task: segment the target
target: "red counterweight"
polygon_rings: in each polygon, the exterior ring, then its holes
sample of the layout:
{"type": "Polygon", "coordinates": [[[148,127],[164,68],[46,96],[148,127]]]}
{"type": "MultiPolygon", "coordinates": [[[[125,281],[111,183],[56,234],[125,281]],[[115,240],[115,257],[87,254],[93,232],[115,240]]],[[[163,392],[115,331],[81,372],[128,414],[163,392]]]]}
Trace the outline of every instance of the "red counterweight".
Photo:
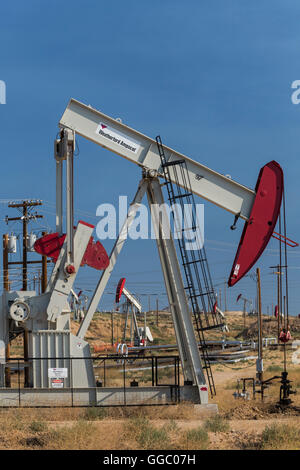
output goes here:
{"type": "Polygon", "coordinates": [[[249,219],[246,221],[241,238],[228,281],[228,285],[232,286],[242,279],[245,275],[252,267],[263,253],[272,235],[279,215],[283,192],[284,183],[283,178],[283,172],[279,164],[272,160],[261,169],[259,175],[255,190],[256,195],[249,219]]]}
{"type": "Polygon", "coordinates": [[[121,278],[117,286],[115,302],[118,303],[119,303],[123,290],[124,286],[125,286],[126,278],[121,278]]]}
{"type": "MultiPolygon", "coordinates": [[[[81,264],[81,266],[86,265],[98,270],[103,270],[107,268],[109,264],[109,258],[105,249],[102,244],[98,241],[94,243],[93,237],[91,237],[83,257],[81,264]]],[[[54,262],[56,262],[60,251],[63,245],[65,240],[66,234],[60,235],[57,233],[52,233],[44,236],[35,241],[34,247],[35,251],[40,254],[52,258],[54,262]]]]}

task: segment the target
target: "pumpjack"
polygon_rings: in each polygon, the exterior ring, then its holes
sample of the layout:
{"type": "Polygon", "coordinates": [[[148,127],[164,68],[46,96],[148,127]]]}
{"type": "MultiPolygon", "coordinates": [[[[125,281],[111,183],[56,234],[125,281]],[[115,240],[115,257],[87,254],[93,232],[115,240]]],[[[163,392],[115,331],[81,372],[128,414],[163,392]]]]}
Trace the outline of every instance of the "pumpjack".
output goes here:
{"type": "Polygon", "coordinates": [[[186,156],[164,145],[159,136],[154,140],[113,118],[76,100],[71,98],[59,122],[60,132],[54,143],[54,153],[56,164],[56,232],[38,240],[35,245],[36,251],[53,259],[55,264],[45,292],[40,295],[33,291],[4,291],[1,297],[0,318],[0,387],[4,386],[5,369],[8,365],[5,352],[9,341],[25,328],[28,332],[29,343],[29,386],[35,388],[51,388],[49,369],[59,367],[69,370],[63,386],[70,386],[70,358],[83,358],[74,362],[72,373],[72,384],[73,388],[96,387],[89,346],[85,336],[124,244],[129,230],[145,194],[149,202],[159,256],[173,321],[185,384],[192,385],[196,391],[198,403],[208,403],[208,391],[214,392],[214,385],[207,354],[204,333],[214,328],[224,328],[224,317],[216,306],[216,297],[213,288],[204,247],[200,240],[196,250],[188,250],[185,235],[196,231],[198,223],[194,211],[194,196],[198,196],[234,214],[234,229],[238,219],[245,220],[245,225],[229,277],[228,285],[233,286],[251,269],[265,249],[273,233],[280,209],[283,187],[283,171],[276,161],[268,162],[260,171],[255,188],[250,189],[186,156]],[[92,237],[94,227],[83,221],[74,224],[74,192],[73,181],[75,140],[77,135],[83,137],[139,166],[142,170],[142,176],[125,220],[109,257],[99,241],[95,242],[92,237]],[[102,273],[77,334],[71,334],[68,298],[80,267],[85,264],[100,269],[102,273]],[[163,191],[164,186],[167,190],[169,202],[180,208],[185,202],[191,205],[190,226],[181,228],[182,233],[176,250],[167,213],[163,191]],[[65,161],[66,165],[66,230],[63,229],[63,165],[65,161]]]}

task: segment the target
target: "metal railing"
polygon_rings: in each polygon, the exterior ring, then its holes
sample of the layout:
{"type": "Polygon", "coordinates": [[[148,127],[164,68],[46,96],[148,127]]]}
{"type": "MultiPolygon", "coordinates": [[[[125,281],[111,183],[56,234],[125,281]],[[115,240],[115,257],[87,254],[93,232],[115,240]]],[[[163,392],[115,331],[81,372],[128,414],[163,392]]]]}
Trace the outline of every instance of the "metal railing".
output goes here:
{"type": "Polygon", "coordinates": [[[0,408],[10,406],[43,407],[62,406],[66,407],[89,406],[130,406],[161,404],[148,402],[142,403],[138,398],[137,403],[132,402],[132,396],[147,392],[151,395],[151,389],[164,387],[164,394],[166,398],[163,404],[177,404],[180,400],[180,362],[178,356],[103,355],[86,358],[70,357],[30,358],[26,360],[22,357],[8,359],[4,368],[5,384],[0,389],[0,408]],[[77,386],[74,371],[74,361],[87,361],[92,361],[93,373],[95,380],[93,386],[85,387],[77,386]],[[32,370],[37,367],[48,377],[38,385],[34,387],[32,370]],[[87,404],[80,404],[79,396],[89,392],[94,398],[89,400],[87,404]],[[116,397],[115,401],[99,398],[101,394],[105,395],[107,391],[116,397]],[[63,404],[59,398],[56,404],[55,398],[61,393],[63,397],[63,404]],[[54,368],[59,375],[53,377],[54,368]],[[26,367],[31,373],[25,374],[26,367]],[[63,371],[67,371],[64,377],[63,371]],[[134,395],[133,391],[138,393],[134,395]]]}

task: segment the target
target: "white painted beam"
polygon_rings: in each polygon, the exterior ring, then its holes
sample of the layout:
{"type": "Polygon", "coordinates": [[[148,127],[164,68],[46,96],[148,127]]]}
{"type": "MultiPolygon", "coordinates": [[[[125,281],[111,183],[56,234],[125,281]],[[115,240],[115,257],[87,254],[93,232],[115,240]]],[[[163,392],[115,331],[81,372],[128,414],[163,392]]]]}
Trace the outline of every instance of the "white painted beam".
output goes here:
{"type": "MultiPolygon", "coordinates": [[[[60,127],[65,127],[73,130],[78,134],[144,168],[157,171],[162,174],[160,158],[158,152],[156,141],[93,108],[73,99],[71,99],[59,123],[60,127]]],[[[255,195],[254,191],[168,147],[164,146],[165,155],[168,162],[176,160],[186,160],[191,186],[193,193],[234,214],[240,214],[240,217],[246,220],[249,218],[255,195]]]]}

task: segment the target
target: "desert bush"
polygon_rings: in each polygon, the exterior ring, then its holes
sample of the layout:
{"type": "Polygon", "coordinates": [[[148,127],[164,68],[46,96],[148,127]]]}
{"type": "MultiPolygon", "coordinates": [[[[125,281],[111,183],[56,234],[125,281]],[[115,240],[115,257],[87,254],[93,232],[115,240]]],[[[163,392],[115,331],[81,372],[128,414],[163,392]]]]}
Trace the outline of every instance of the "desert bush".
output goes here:
{"type": "Polygon", "coordinates": [[[0,419],[1,427],[1,431],[6,432],[16,431],[20,431],[24,430],[27,426],[27,424],[19,410],[15,411],[1,414],[0,419]]]}
{"type": "Polygon", "coordinates": [[[300,437],[300,430],[293,426],[289,425],[282,425],[272,424],[271,426],[267,426],[264,430],[261,436],[261,448],[265,450],[273,450],[277,449],[286,450],[300,450],[300,445],[299,441],[300,437]]]}
{"type": "Polygon", "coordinates": [[[205,423],[204,424],[204,428],[206,431],[215,432],[226,432],[230,430],[230,426],[227,420],[223,418],[223,417],[219,415],[216,415],[211,418],[207,419],[205,423]]]}
{"type": "Polygon", "coordinates": [[[168,434],[166,429],[158,429],[152,425],[148,425],[140,430],[137,437],[137,441],[139,445],[140,445],[142,449],[165,449],[169,447],[166,447],[168,440],[168,434]]]}
{"type": "Polygon", "coordinates": [[[203,450],[207,449],[207,447],[209,443],[209,437],[207,432],[203,427],[200,427],[186,431],[185,436],[186,443],[187,445],[187,449],[203,450]]]}
{"type": "Polygon", "coordinates": [[[98,448],[97,441],[98,441],[97,434],[96,430],[93,424],[80,420],[70,426],[63,426],[59,428],[51,430],[47,435],[47,448],[57,450],[65,449],[70,450],[75,450],[94,449],[98,448]]]}
{"type": "Polygon", "coordinates": [[[39,421],[35,420],[30,423],[29,428],[30,431],[35,433],[44,432],[47,430],[47,423],[43,422],[44,421],[39,421]]]}
{"type": "Polygon", "coordinates": [[[83,418],[87,420],[100,420],[104,419],[107,415],[107,411],[105,408],[101,407],[90,407],[85,410],[83,418]]]}
{"type": "Polygon", "coordinates": [[[178,426],[176,422],[173,419],[169,420],[165,425],[164,423],[163,429],[164,429],[168,432],[174,432],[178,431],[178,426]]]}
{"type": "Polygon", "coordinates": [[[138,416],[130,419],[127,425],[127,437],[128,437],[136,441],[138,448],[147,450],[148,449],[170,449],[171,445],[169,435],[169,430],[167,426],[159,428],[154,426],[146,417],[142,416],[138,416]]]}

